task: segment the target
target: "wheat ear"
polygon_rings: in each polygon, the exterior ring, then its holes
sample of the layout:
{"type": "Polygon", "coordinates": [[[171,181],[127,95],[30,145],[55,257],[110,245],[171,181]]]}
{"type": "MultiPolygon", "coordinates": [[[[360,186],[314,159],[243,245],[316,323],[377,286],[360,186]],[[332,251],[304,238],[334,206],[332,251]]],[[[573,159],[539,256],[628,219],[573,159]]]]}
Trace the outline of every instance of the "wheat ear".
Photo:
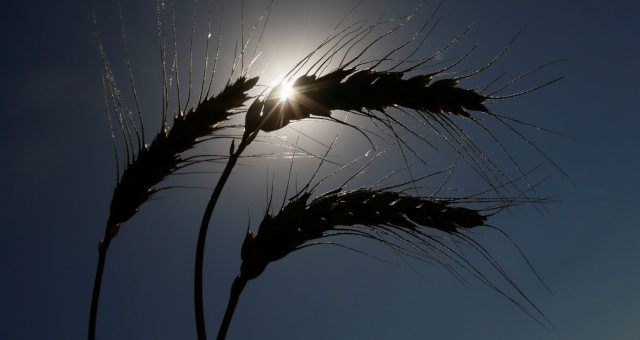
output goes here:
{"type": "MultiPolygon", "coordinates": [[[[162,73],[162,99],[161,128],[149,146],[144,144],[145,138],[141,110],[134,84],[132,71],[127,49],[123,13],[118,1],[123,47],[132,93],[134,97],[139,121],[135,122],[125,103],[116,82],[101,41],[95,14],[96,38],[98,50],[103,66],[103,83],[105,90],[105,98],[116,158],[117,181],[110,207],[110,211],[103,240],[99,243],[99,256],[90,311],[89,339],[95,338],[95,328],[102,275],[108,246],[118,232],[120,225],[130,219],[144,202],[148,201],[154,194],[163,189],[155,187],[168,176],[186,167],[209,160],[209,156],[195,156],[182,158],[181,154],[192,149],[200,142],[207,140],[205,137],[215,134],[226,127],[223,123],[240,110],[249,97],[247,93],[258,83],[258,77],[250,78],[243,74],[234,78],[232,73],[223,90],[215,96],[210,96],[219,53],[220,31],[214,64],[208,77],[208,43],[205,58],[203,78],[197,104],[189,110],[192,88],[192,46],[196,22],[195,13],[195,2],[189,53],[189,70],[188,93],[185,103],[181,101],[178,65],[178,52],[176,38],[176,20],[173,1],[169,2],[171,13],[171,32],[173,36],[173,66],[171,72],[167,72],[168,51],[166,29],[167,12],[166,3],[157,1],[157,20],[162,73]],[[126,165],[121,175],[118,162],[118,149],[111,121],[110,108],[112,108],[122,135],[122,143],[125,154],[126,165]],[[177,93],[177,111],[171,128],[167,127],[167,114],[169,110],[173,79],[175,79],[175,89],[177,93]],[[137,139],[137,149],[132,136],[134,132],[137,139]],[[208,88],[204,82],[209,81],[208,88]]],[[[207,36],[211,36],[211,2],[210,2],[207,36]]]]}
{"type": "Polygon", "coordinates": [[[487,98],[470,89],[459,88],[457,79],[442,79],[430,84],[433,75],[421,75],[403,79],[405,73],[368,70],[339,69],[322,76],[302,76],[293,81],[292,88],[295,95],[288,100],[280,100],[281,85],[273,89],[266,98],[262,116],[246,116],[246,130],[252,132],[263,122],[261,130],[266,131],[278,130],[293,121],[315,116],[322,117],[331,117],[331,112],[337,110],[358,112],[369,117],[382,121],[379,116],[373,115],[372,111],[384,113],[388,107],[398,107],[420,111],[428,111],[432,113],[449,113],[469,117],[467,110],[490,112],[484,105],[487,98]]]}
{"type": "Polygon", "coordinates": [[[183,161],[179,154],[191,149],[198,143],[198,139],[212,134],[221,129],[220,124],[228,119],[234,109],[239,109],[248,98],[247,92],[254,87],[259,78],[250,78],[240,77],[233,83],[229,85],[218,95],[203,101],[187,113],[181,113],[175,117],[172,128],[157,133],[152,143],[139,151],[135,160],[126,167],[114,191],[113,199],[110,208],[110,213],[107,225],[111,229],[110,235],[115,237],[116,226],[132,217],[142,203],[148,200],[156,191],[152,188],[177,169],[183,161]]]}
{"type": "MultiPolygon", "coordinates": [[[[463,269],[507,298],[545,328],[553,326],[542,312],[516,285],[486,249],[476,241],[465,234],[465,230],[485,226],[506,234],[496,227],[486,224],[490,215],[489,210],[501,210],[505,206],[486,209],[475,209],[451,205],[477,202],[470,197],[465,199],[449,199],[441,200],[431,197],[412,196],[400,192],[364,188],[347,192],[334,190],[309,201],[312,192],[297,193],[275,216],[267,213],[261,223],[257,233],[247,232],[241,251],[242,262],[239,275],[234,280],[228,305],[217,337],[224,340],[240,295],[247,282],[258,277],[269,264],[305,247],[322,244],[332,244],[360,252],[347,246],[332,242],[310,242],[323,238],[348,235],[364,237],[383,243],[399,255],[439,264],[463,282],[452,263],[463,269]],[[536,312],[529,311],[527,306],[499,289],[456,248],[464,244],[479,252],[536,312]],[[547,325],[540,322],[533,313],[543,318],[547,325]]],[[[508,202],[498,199],[502,204],[511,205],[516,201],[508,202]]],[[[525,204],[531,202],[525,198],[525,204]]]]}
{"type": "MultiPolygon", "coordinates": [[[[310,192],[297,195],[275,216],[266,214],[256,235],[248,231],[241,249],[242,262],[240,272],[232,286],[230,300],[217,339],[224,339],[240,294],[246,283],[260,275],[270,263],[278,260],[308,245],[310,241],[333,235],[348,234],[383,240],[375,232],[389,234],[394,232],[400,241],[400,232],[408,233],[418,237],[434,237],[423,228],[432,228],[448,234],[456,233],[462,230],[484,225],[487,217],[477,210],[452,206],[448,203],[430,198],[406,195],[398,192],[364,189],[347,192],[329,192],[309,202],[310,192]],[[340,227],[364,227],[347,230],[340,227]],[[364,230],[371,227],[372,234],[364,230]]],[[[403,251],[418,251],[417,246],[412,250],[404,248],[403,251]]],[[[403,248],[394,246],[397,251],[403,248]]]]}
{"type": "MultiPolygon", "coordinates": [[[[309,118],[328,119],[342,124],[346,123],[333,117],[335,111],[352,112],[370,119],[387,128],[401,145],[426,164],[421,155],[399,137],[396,129],[403,130],[433,146],[415,127],[423,126],[433,131],[455,150],[491,186],[498,187],[509,179],[504,173],[450,116],[456,116],[472,121],[482,129],[493,139],[522,175],[520,166],[494,133],[483,125],[482,118],[473,116],[469,111],[480,112],[499,121],[539,152],[566,176],[564,171],[538,147],[507,122],[509,118],[494,113],[485,105],[488,100],[504,98],[481,94],[478,90],[459,87],[459,81],[463,78],[470,77],[478,73],[456,78],[435,79],[442,71],[409,77],[403,72],[353,68],[339,68],[322,76],[302,75],[287,85],[282,83],[274,87],[264,99],[257,98],[253,104],[261,106],[261,110],[248,111],[245,120],[245,139],[252,133],[259,130],[268,132],[280,129],[294,121],[309,118]],[[290,86],[291,95],[283,99],[284,86],[290,86]],[[407,124],[406,117],[413,121],[407,124]]],[[[365,134],[361,127],[348,125],[365,134]]],[[[562,78],[558,78],[542,85],[546,86],[562,78]]]]}
{"type": "MultiPolygon", "coordinates": [[[[461,117],[472,122],[493,139],[518,172],[523,175],[521,167],[495,133],[482,123],[485,117],[498,121],[534,149],[570,180],[569,176],[562,168],[511,123],[523,124],[535,128],[539,127],[494,113],[487,107],[487,103],[519,96],[542,88],[563,79],[557,78],[530,89],[504,96],[494,95],[533,73],[560,61],[551,62],[532,69],[493,91],[485,93],[503,74],[482,88],[472,89],[459,86],[461,80],[474,77],[491,67],[506,53],[516,40],[519,34],[515,35],[497,55],[486,64],[470,72],[462,72],[453,78],[451,70],[467,59],[478,46],[471,47],[463,56],[442,63],[447,65],[431,73],[418,74],[428,64],[461,40],[470,31],[471,25],[444,47],[427,58],[410,60],[434,30],[439,20],[431,24],[440,6],[435,9],[432,15],[415,34],[379,59],[365,60],[364,53],[377,43],[395,32],[414,16],[419,7],[396,25],[361,49],[354,58],[348,55],[375,28],[395,20],[379,21],[367,27],[361,25],[352,30],[352,25],[328,37],[320,45],[291,69],[284,77],[283,82],[277,85],[263,98],[257,98],[254,103],[262,108],[246,115],[244,138],[257,131],[275,131],[297,120],[311,118],[333,121],[350,126],[363,134],[374,145],[363,127],[348,124],[336,118],[332,113],[339,111],[351,112],[371,119],[376,126],[382,125],[398,142],[403,153],[405,148],[423,164],[427,164],[422,155],[400,137],[399,131],[404,131],[438,150],[416,127],[423,127],[441,137],[490,186],[497,188],[511,181],[509,177],[474,141],[453,116],[461,117]],[[405,50],[420,35],[424,36],[404,58],[395,61],[391,56],[405,50]],[[330,72],[324,73],[332,61],[341,59],[339,66],[330,72]],[[482,115],[471,114],[470,111],[482,112],[482,115]],[[284,99],[285,92],[293,93],[284,99]],[[323,53],[320,57],[314,56],[323,53]]],[[[513,185],[520,194],[527,191],[513,185]]],[[[531,189],[531,183],[525,178],[526,185],[531,189]]]]}
{"type": "Polygon", "coordinates": [[[161,131],[156,135],[151,144],[138,150],[136,158],[127,165],[115,187],[104,237],[99,246],[99,260],[94,287],[91,309],[90,334],[95,334],[95,325],[101,280],[107,249],[111,241],[117,234],[121,223],[125,222],[133,216],[141,205],[154,195],[157,190],[154,187],[184,164],[181,153],[190,150],[198,143],[198,139],[214,133],[221,128],[220,124],[228,119],[234,109],[240,108],[248,98],[247,92],[254,87],[259,78],[250,78],[241,77],[229,85],[218,95],[203,101],[187,113],[181,113],[175,117],[172,128],[161,131]]]}
{"type": "MultiPolygon", "coordinates": [[[[128,150],[132,145],[130,138],[123,137],[127,154],[127,166],[119,177],[115,187],[104,237],[100,242],[98,265],[95,279],[90,312],[89,338],[94,338],[100,288],[106,255],[109,244],[119,231],[120,224],[130,219],[142,204],[148,200],[157,190],[153,188],[170,174],[188,164],[179,155],[192,148],[198,143],[198,139],[209,135],[222,128],[220,124],[226,120],[248,99],[247,92],[255,86],[259,78],[240,77],[234,82],[227,85],[219,95],[204,100],[185,114],[181,112],[174,117],[173,128],[164,128],[164,117],[163,128],[157,134],[150,145],[142,146],[139,140],[137,152],[128,150]]],[[[108,81],[110,98],[119,123],[123,131],[128,129],[123,111],[123,101],[120,95],[100,40],[97,35],[98,48],[105,70],[105,77],[108,81]]],[[[107,91],[105,85],[105,96],[107,91]]]]}
{"type": "Polygon", "coordinates": [[[249,232],[243,244],[241,254],[243,262],[240,275],[250,280],[261,274],[269,263],[280,259],[299,248],[308,241],[324,237],[339,226],[360,226],[375,227],[388,226],[396,229],[413,233],[427,227],[450,234],[458,231],[484,225],[487,219],[480,211],[462,207],[452,206],[447,202],[427,197],[412,196],[396,192],[364,189],[345,192],[333,192],[323,195],[309,202],[310,192],[299,195],[293,199],[275,216],[267,214],[261,223],[256,236],[249,232]]]}

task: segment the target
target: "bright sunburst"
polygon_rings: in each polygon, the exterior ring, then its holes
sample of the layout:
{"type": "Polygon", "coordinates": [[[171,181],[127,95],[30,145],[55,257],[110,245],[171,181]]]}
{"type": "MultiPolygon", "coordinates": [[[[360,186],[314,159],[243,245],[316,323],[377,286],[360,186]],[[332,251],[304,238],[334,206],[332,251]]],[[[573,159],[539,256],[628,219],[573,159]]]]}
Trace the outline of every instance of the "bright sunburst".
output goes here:
{"type": "Polygon", "coordinates": [[[284,101],[292,98],[294,94],[293,84],[292,82],[284,81],[280,92],[280,97],[281,101],[284,101]]]}

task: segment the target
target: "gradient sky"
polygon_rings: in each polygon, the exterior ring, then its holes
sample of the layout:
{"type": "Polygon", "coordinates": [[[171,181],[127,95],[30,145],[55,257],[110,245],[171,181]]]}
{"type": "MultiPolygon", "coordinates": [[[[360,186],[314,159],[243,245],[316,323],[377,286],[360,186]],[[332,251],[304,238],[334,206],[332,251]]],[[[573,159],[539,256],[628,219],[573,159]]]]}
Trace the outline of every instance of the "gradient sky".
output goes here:
{"type": "MultiPolygon", "coordinates": [[[[269,266],[262,276],[246,285],[229,332],[228,339],[631,339],[640,335],[640,265],[640,203],[638,115],[637,108],[640,49],[637,43],[637,4],[632,2],[484,1],[446,1],[441,9],[442,22],[422,57],[439,48],[473,22],[475,26],[461,46],[481,45],[468,67],[483,65],[519,31],[523,32],[509,53],[475,85],[487,82],[506,69],[511,76],[555,59],[571,59],[546,70],[517,90],[563,75],[565,80],[539,91],[491,107],[497,112],[571,135],[580,142],[529,129],[523,130],[573,177],[576,187],[550,166],[543,170],[552,178],[541,187],[545,194],[556,194],[561,202],[548,205],[550,216],[525,208],[502,213],[492,220],[515,239],[555,294],[550,297],[503,238],[490,234],[480,236],[556,327],[558,334],[542,328],[507,300],[474,279],[465,288],[443,269],[426,265],[415,268],[428,279],[427,283],[409,268],[389,265],[340,249],[313,246],[269,266]]],[[[123,60],[115,1],[69,1],[6,2],[0,18],[3,35],[0,68],[0,98],[4,106],[0,135],[6,158],[0,171],[4,180],[0,206],[1,235],[0,240],[0,339],[73,339],[85,337],[97,255],[97,244],[103,234],[115,178],[113,152],[106,120],[91,12],[94,8],[110,61],[122,71],[123,60]]],[[[170,339],[195,337],[192,301],[193,260],[199,222],[209,193],[202,190],[165,191],[123,226],[109,249],[97,326],[99,339],[170,339]]],[[[205,307],[209,335],[215,333],[224,310],[230,285],[239,268],[239,250],[250,215],[253,229],[265,208],[270,173],[288,167],[288,161],[258,159],[238,168],[224,192],[208,239],[205,266],[205,307]]],[[[329,31],[352,4],[348,1],[280,1],[276,1],[264,39],[262,60],[252,72],[268,79],[288,69],[329,31]]],[[[158,130],[159,64],[153,3],[124,6],[131,56],[145,113],[148,136],[158,130]]],[[[415,6],[416,1],[370,1],[353,14],[355,18],[402,15],[415,6]]],[[[231,47],[239,33],[238,3],[227,6],[223,36],[231,47]]],[[[212,187],[217,175],[173,178],[171,184],[212,187]]],[[[187,39],[192,8],[186,2],[178,7],[178,30],[187,39]]],[[[542,159],[532,149],[520,144],[513,153],[525,163],[534,164],[542,159]]],[[[247,29],[263,10],[266,3],[247,1],[245,15],[247,29]]],[[[299,182],[309,179],[303,169],[313,168],[313,160],[302,160],[299,182]]],[[[413,24],[419,25],[436,5],[429,2],[413,24]]],[[[196,38],[194,56],[202,56],[203,40],[196,38]]],[[[228,73],[229,53],[222,53],[221,69],[228,73]]],[[[207,15],[201,12],[198,21],[202,26],[207,15]]],[[[124,91],[126,78],[119,79],[124,91]]]]}

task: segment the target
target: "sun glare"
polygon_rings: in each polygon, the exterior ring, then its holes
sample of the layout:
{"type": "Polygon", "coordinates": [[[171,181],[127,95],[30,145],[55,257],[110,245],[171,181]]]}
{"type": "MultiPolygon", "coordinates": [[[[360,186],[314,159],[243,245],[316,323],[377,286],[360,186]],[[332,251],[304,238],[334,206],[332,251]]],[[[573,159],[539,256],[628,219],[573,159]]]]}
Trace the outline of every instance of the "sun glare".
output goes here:
{"type": "Polygon", "coordinates": [[[288,82],[284,81],[282,86],[280,94],[280,98],[282,102],[286,100],[291,99],[294,94],[293,86],[292,82],[288,82]]]}

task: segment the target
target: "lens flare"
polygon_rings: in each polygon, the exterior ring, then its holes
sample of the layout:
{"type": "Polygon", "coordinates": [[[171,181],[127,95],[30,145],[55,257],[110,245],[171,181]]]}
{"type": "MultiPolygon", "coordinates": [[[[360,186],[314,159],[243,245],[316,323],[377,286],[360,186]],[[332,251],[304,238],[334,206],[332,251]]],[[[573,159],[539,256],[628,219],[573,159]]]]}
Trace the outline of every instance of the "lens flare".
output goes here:
{"type": "Polygon", "coordinates": [[[285,82],[287,81],[283,82],[280,94],[280,100],[283,101],[290,99],[294,96],[293,82],[285,82]]]}

